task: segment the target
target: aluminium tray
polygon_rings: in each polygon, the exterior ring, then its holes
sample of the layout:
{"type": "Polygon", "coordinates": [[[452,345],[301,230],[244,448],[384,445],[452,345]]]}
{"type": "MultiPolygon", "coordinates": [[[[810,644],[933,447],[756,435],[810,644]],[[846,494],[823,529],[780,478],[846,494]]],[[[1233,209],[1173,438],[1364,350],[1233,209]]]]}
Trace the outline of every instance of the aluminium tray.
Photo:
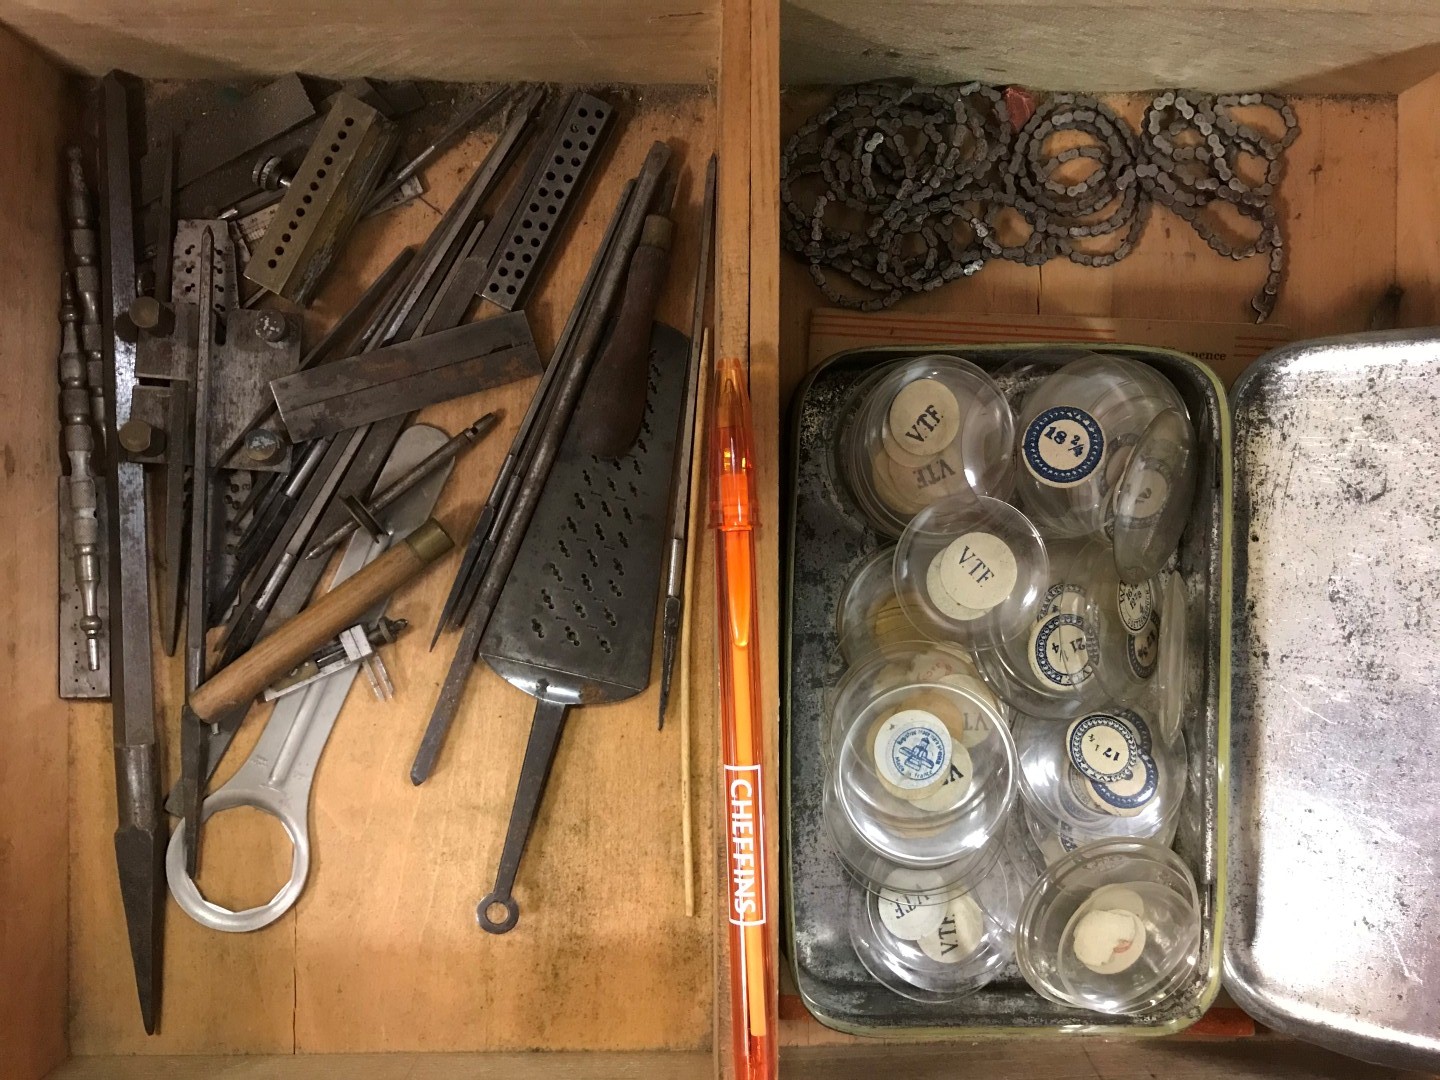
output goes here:
{"type": "Polygon", "coordinates": [[[811,372],[794,394],[782,501],[787,512],[783,565],[782,814],[785,945],[803,1002],[822,1023],[847,1033],[920,1038],[1047,1030],[1075,1033],[1171,1034],[1198,1019],[1218,992],[1225,878],[1227,794],[1221,781],[1229,755],[1229,707],[1231,476],[1230,416],[1223,387],[1209,369],[1185,354],[1157,348],[1036,345],[944,346],[864,349],[839,353],[811,372]],[[1189,589],[1192,706],[1185,730],[1191,766],[1175,848],[1195,872],[1202,902],[1202,960],[1188,994],[1166,1011],[1139,1017],[1114,1017],[1058,1006],[1030,991],[1013,966],[977,994],[943,1005],[924,1005],[896,996],[875,983],[860,964],[846,936],[847,880],[829,844],[821,818],[821,694],[837,652],[834,610],[844,580],[861,561],[886,542],[868,528],[833,474],[833,436],[858,402],[857,386],[881,367],[914,356],[937,353],[964,357],[995,373],[1013,405],[1028,383],[1016,365],[1054,366],[1096,350],[1146,362],[1172,379],[1184,399],[1200,436],[1200,479],[1178,564],[1189,589]]]}

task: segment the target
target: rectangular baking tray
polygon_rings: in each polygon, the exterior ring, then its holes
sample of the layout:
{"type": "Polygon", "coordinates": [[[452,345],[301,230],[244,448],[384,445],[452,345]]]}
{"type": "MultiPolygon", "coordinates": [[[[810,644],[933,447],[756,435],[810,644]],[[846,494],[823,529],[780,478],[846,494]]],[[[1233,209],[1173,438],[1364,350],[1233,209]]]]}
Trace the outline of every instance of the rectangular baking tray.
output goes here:
{"type": "Polygon", "coordinates": [[[1224,944],[1226,989],[1245,1010],[1267,1025],[1354,1057],[1426,1073],[1440,1071],[1440,886],[1440,737],[1440,395],[1440,342],[1434,329],[1318,340],[1277,350],[1258,360],[1236,386],[1236,557],[1235,694],[1231,785],[1235,809],[1228,926],[1224,944]]]}
{"type": "Polygon", "coordinates": [[[782,807],[785,946],[802,999],[810,1012],[828,1027],[853,1034],[924,1039],[1012,1033],[1171,1034],[1195,1022],[1213,1000],[1220,984],[1226,862],[1227,792],[1222,782],[1229,755],[1232,482],[1230,417],[1223,386],[1207,367],[1183,353],[1148,347],[1029,345],[961,346],[949,345],[853,349],[832,357],[807,375],[792,401],[786,469],[782,691],[782,807]],[[1167,1009],[1136,1017],[1107,1016],[1050,1003],[1029,989],[1013,964],[981,991],[945,1005],[923,1005],[890,993],[868,976],[851,947],[846,932],[847,879],[832,851],[821,817],[823,689],[838,674],[835,606],[848,575],[865,557],[888,542],[867,526],[837,481],[833,452],[836,434],[857,402],[857,386],[880,367],[915,355],[959,355],[992,372],[1014,406],[1032,378],[1011,369],[1034,365],[1051,368],[1096,351],[1143,361],[1170,378],[1185,401],[1199,437],[1200,467],[1194,506],[1180,549],[1179,566],[1189,591],[1190,711],[1185,725],[1189,772],[1175,848],[1197,876],[1202,909],[1201,961],[1190,987],[1167,1009]]]}

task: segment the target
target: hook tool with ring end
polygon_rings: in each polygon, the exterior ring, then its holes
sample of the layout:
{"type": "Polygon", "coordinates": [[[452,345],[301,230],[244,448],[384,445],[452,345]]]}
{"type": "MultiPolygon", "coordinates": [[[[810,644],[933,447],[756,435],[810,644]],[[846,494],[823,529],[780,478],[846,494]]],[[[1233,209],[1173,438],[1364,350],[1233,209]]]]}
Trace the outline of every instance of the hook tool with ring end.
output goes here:
{"type": "MultiPolygon", "coordinates": [[[[258,930],[276,921],[295,904],[306,883],[311,857],[308,815],[310,792],[319,760],[360,667],[351,665],[280,699],[249,758],[228,782],[204,799],[200,821],[204,822],[224,810],[251,806],[279,819],[293,846],[290,878],[268,903],[236,912],[206,899],[186,870],[183,823],[172,833],[166,856],[166,873],[171,894],[180,908],[198,923],[214,930],[236,933],[258,930]]],[[[353,536],[339,564],[331,588],[336,588],[426,522],[453,467],[449,462],[394,501],[382,516],[385,534],[378,542],[362,531],[353,536]]],[[[413,425],[402,434],[379,480],[380,487],[401,475],[447,442],[445,433],[427,425],[413,425]]],[[[355,621],[368,625],[383,612],[385,599],[355,621]]]]}

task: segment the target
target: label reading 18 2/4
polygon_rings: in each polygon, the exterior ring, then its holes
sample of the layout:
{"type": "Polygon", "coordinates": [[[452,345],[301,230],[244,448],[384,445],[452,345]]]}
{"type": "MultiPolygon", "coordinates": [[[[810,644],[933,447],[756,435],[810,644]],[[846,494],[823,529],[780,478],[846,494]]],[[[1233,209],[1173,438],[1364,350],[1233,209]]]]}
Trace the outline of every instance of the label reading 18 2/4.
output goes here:
{"type": "Polygon", "coordinates": [[[760,766],[726,766],[724,770],[726,797],[728,919],[733,924],[743,926],[763,926],[766,921],[766,887],[764,863],[760,851],[765,826],[761,809],[764,785],[760,766]]]}

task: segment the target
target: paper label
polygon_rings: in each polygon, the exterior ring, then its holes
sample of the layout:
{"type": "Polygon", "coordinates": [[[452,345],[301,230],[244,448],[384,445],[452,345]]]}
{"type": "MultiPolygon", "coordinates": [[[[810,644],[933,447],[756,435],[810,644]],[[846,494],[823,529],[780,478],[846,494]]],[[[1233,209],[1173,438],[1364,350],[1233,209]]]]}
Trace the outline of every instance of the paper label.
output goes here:
{"type": "Polygon", "coordinates": [[[953,392],[939,379],[926,378],[912,381],[900,389],[893,399],[888,413],[889,433],[895,449],[903,456],[927,458],[947,448],[955,440],[960,428],[960,408],[953,392]]]}
{"type": "Polygon", "coordinates": [[[1135,816],[1155,797],[1158,785],[1158,770],[1154,759],[1141,751],[1136,757],[1128,774],[1102,782],[1089,781],[1087,785],[1092,802],[1101,810],[1116,816],[1135,816]]]}
{"type": "Polygon", "coordinates": [[[1067,749],[1071,763],[1083,775],[1092,780],[1103,782],[1130,775],[1132,764],[1140,753],[1134,733],[1121,719],[1105,714],[1093,714],[1076,721],[1067,732],[1067,749]]]}
{"type": "Polygon", "coordinates": [[[1146,581],[1138,585],[1130,585],[1119,583],[1117,589],[1117,606],[1122,623],[1130,633],[1137,633],[1145,629],[1155,609],[1155,600],[1152,582],[1146,581]]]}
{"type": "Polygon", "coordinates": [[[1104,453],[1105,438],[1099,423],[1088,413],[1074,406],[1056,406],[1044,411],[1032,421],[1026,431],[1022,446],[1022,454],[1027,468],[1036,479],[1049,486],[1066,487],[1079,483],[1091,475],[1100,464],[1104,453]]]}
{"type": "Polygon", "coordinates": [[[1085,591],[1083,586],[1065,582],[1058,582],[1049,586],[1036,615],[1036,621],[1041,624],[1051,616],[1063,612],[1078,614],[1084,610],[1085,602],[1085,591]]]}
{"type": "Polygon", "coordinates": [[[941,584],[952,599],[964,607],[979,611],[988,611],[1003,602],[1011,593],[1017,581],[1018,569],[1014,553],[1005,541],[992,533],[974,530],[953,540],[939,556],[941,584]]]}
{"type": "Polygon", "coordinates": [[[1086,682],[1095,673],[1090,651],[1090,633],[1084,618],[1077,614],[1062,612],[1036,625],[1030,639],[1029,653],[1032,670],[1042,682],[1061,688],[1074,688],[1086,682]]]}
{"type": "Polygon", "coordinates": [[[1155,673],[1158,662],[1159,648],[1159,625],[1152,618],[1139,633],[1128,634],[1126,640],[1126,663],[1133,677],[1142,681],[1150,679],[1155,673]]]}
{"type": "Polygon", "coordinates": [[[948,964],[957,963],[971,955],[979,945],[984,933],[984,917],[977,903],[968,894],[953,898],[947,907],[945,915],[936,931],[921,938],[917,943],[926,956],[939,963],[948,964]]]}
{"type": "Polygon", "coordinates": [[[983,615],[984,611],[966,606],[956,601],[943,584],[943,568],[945,551],[942,551],[933,558],[926,572],[926,593],[934,607],[945,617],[956,621],[967,622],[978,618],[983,615]]]}
{"type": "Polygon", "coordinates": [[[918,709],[910,709],[895,713],[885,721],[876,734],[873,749],[877,771],[884,780],[901,791],[920,790],[942,782],[952,758],[952,741],[948,730],[941,720],[932,714],[918,709]]]}
{"type": "Polygon", "coordinates": [[[952,753],[945,779],[937,791],[922,798],[914,800],[914,805],[923,810],[941,812],[952,810],[965,798],[971,787],[973,772],[972,759],[962,743],[952,745],[952,753]]]}
{"type": "Polygon", "coordinates": [[[891,934],[902,940],[917,941],[938,930],[948,911],[943,885],[937,877],[932,885],[928,874],[896,872],[877,895],[878,908],[882,924],[891,934]]]}
{"type": "Polygon", "coordinates": [[[760,852],[763,841],[765,825],[762,809],[763,778],[760,766],[726,766],[723,771],[726,788],[728,917],[730,923],[741,926],[763,926],[766,922],[766,870],[760,852]]]}

